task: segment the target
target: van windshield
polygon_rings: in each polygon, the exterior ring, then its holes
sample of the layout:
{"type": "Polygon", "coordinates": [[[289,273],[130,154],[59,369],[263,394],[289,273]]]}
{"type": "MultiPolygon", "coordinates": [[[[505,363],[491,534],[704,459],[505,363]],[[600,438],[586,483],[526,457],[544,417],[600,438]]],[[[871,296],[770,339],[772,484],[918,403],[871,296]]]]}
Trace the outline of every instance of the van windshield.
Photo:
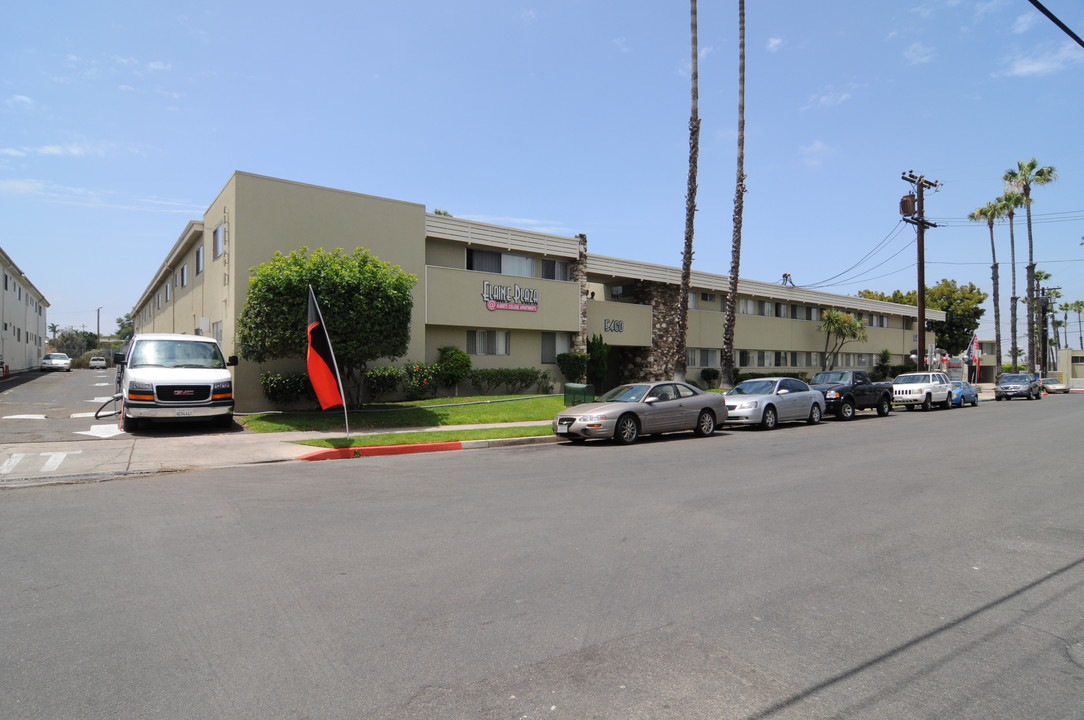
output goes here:
{"type": "Polygon", "coordinates": [[[129,368],[150,367],[183,368],[224,369],[226,364],[219,347],[215,343],[195,341],[160,340],[139,340],[132,351],[129,363],[129,368]]]}

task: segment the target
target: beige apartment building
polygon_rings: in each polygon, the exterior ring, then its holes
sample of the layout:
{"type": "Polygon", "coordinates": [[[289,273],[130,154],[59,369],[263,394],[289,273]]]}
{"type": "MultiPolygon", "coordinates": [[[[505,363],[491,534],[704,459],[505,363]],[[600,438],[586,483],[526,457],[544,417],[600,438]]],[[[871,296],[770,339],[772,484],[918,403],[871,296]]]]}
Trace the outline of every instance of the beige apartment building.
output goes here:
{"type": "MultiPolygon", "coordinates": [[[[587,336],[600,335],[611,348],[614,381],[672,373],[675,323],[680,285],[680,268],[588,254],[586,237],[562,237],[428,213],[423,205],[239,172],[233,175],[200,220],[189,221],[133,308],[135,331],[196,333],[215,336],[227,354],[234,354],[236,321],[245,301],[250,269],[270,259],[274,252],[288,253],[301,247],[352,250],[358,246],[416,276],[410,347],[405,357],[388,363],[434,362],[441,347],[452,344],[469,353],[474,367],[533,367],[549,370],[557,383],[565,381],[554,363],[555,355],[578,348],[587,336]]],[[[916,307],[814,291],[774,283],[740,280],[735,344],[737,365],[746,371],[817,371],[826,336],[818,330],[821,311],[830,307],[857,314],[867,324],[868,342],[846,344],[836,367],[871,368],[881,350],[889,349],[899,364],[917,348],[916,307]]],[[[698,381],[701,368],[719,367],[728,276],[693,271],[687,334],[687,377],[698,381]]],[[[303,359],[259,365],[243,360],[235,370],[235,393],[239,412],[269,408],[257,380],[262,370],[304,370],[303,359]]],[[[944,320],[944,312],[927,310],[927,320],[944,320]]]]}
{"type": "Polygon", "coordinates": [[[45,349],[47,338],[47,310],[50,305],[42,294],[2,248],[0,248],[0,270],[3,284],[0,290],[0,317],[2,321],[2,333],[0,337],[0,375],[39,368],[45,349]]]}

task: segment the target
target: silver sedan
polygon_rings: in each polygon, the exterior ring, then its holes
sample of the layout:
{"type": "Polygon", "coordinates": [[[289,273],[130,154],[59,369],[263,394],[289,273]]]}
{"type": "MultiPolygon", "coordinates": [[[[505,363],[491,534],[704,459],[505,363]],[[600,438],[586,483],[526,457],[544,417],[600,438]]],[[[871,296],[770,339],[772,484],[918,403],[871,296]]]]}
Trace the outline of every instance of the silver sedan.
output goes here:
{"type": "Polygon", "coordinates": [[[573,406],[557,414],[552,423],[554,434],[578,443],[593,438],[613,439],[622,444],[631,444],[641,435],[690,430],[702,437],[713,435],[716,427],[727,420],[727,405],[722,395],[703,391],[682,382],[667,381],[652,383],[637,383],[618,386],[605,393],[593,402],[573,406]]]}
{"type": "Polygon", "coordinates": [[[823,393],[811,389],[805,382],[792,378],[778,377],[745,380],[726,393],[726,401],[729,424],[759,425],[763,429],[774,429],[779,422],[804,420],[810,424],[819,424],[826,408],[823,393]]]}

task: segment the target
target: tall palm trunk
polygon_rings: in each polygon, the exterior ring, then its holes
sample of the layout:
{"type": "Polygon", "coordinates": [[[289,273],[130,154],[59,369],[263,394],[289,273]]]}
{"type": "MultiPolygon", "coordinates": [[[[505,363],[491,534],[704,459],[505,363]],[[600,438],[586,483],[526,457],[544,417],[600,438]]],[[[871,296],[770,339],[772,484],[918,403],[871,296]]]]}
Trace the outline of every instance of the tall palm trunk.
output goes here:
{"type": "Polygon", "coordinates": [[[724,327],[722,362],[722,375],[726,383],[733,385],[735,380],[734,347],[734,334],[736,318],[736,306],[740,261],[742,218],[746,176],[744,172],[745,88],[745,0],[739,0],[739,61],[737,151],[736,185],[734,201],[732,253],[724,327]]]}
{"type": "MultiPolygon", "coordinates": [[[[1027,367],[1029,372],[1035,372],[1035,358],[1037,353],[1036,322],[1036,286],[1030,199],[1030,185],[1025,184],[1023,188],[1027,235],[1028,239],[1028,263],[1026,267],[1026,299],[1028,348],[1027,367]]],[[[1047,359],[1043,358],[1041,362],[1044,367],[1047,359]]]]}
{"type": "Polygon", "coordinates": [[[1015,242],[1014,237],[1014,213],[1011,207],[1008,213],[1010,236],[1011,289],[1010,318],[1010,332],[1011,344],[1010,348],[1012,367],[1013,372],[1018,372],[1019,350],[1017,339],[1017,306],[1018,300],[1016,284],[1015,242]]]}
{"type": "Polygon", "coordinates": [[[685,230],[681,285],[679,301],[680,305],[677,334],[676,356],[673,360],[675,371],[675,379],[684,381],[687,369],[686,346],[693,247],[696,204],[700,120],[698,116],[698,47],[697,4],[696,0],[690,0],[691,34],[691,111],[689,125],[689,164],[687,185],[685,230]]]}
{"type": "Polygon", "coordinates": [[[996,362],[994,376],[995,381],[1001,373],[1002,363],[1002,348],[999,291],[999,268],[996,258],[996,248],[994,240],[994,217],[989,217],[988,222],[990,236],[992,260],[992,287],[995,329],[995,352],[996,362]]]}

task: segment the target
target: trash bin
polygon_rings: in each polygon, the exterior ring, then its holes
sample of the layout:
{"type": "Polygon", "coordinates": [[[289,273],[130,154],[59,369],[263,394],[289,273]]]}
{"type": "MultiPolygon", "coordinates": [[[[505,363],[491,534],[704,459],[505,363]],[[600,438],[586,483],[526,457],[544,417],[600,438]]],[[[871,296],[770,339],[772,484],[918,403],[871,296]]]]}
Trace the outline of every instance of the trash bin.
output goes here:
{"type": "Polygon", "coordinates": [[[582,403],[591,402],[595,399],[594,386],[590,384],[565,383],[563,387],[564,393],[564,405],[569,406],[582,403]]]}

